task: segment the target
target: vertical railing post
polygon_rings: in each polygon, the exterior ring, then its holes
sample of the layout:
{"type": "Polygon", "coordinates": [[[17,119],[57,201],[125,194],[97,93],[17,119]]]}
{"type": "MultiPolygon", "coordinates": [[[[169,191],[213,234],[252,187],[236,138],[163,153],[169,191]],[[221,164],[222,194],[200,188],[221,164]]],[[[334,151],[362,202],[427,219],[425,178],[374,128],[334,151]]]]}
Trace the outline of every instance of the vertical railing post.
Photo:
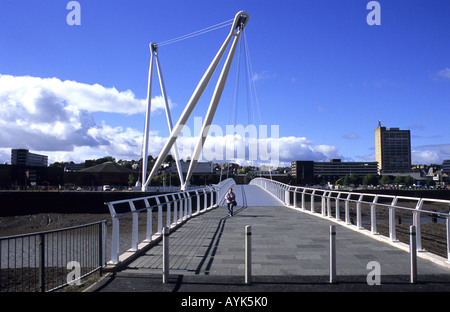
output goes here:
{"type": "Polygon", "coordinates": [[[152,208],[151,208],[147,198],[144,198],[145,207],[147,208],[146,211],[147,216],[146,229],[146,242],[151,242],[153,233],[152,232],[152,208]]]}
{"type": "Polygon", "coordinates": [[[327,208],[327,217],[331,218],[332,217],[331,208],[331,198],[332,192],[328,192],[327,199],[326,198],[327,208]]]}
{"type": "Polygon", "coordinates": [[[214,205],[214,193],[212,188],[210,187],[209,186],[210,196],[211,196],[210,201],[210,206],[208,207],[213,207],[214,205]]]}
{"type": "Polygon", "coordinates": [[[359,230],[363,229],[362,225],[361,214],[361,206],[363,197],[362,193],[359,197],[359,198],[356,205],[357,215],[357,227],[359,230]]]}
{"type": "Polygon", "coordinates": [[[411,264],[410,273],[410,282],[412,283],[416,283],[417,281],[417,256],[416,235],[416,228],[413,224],[410,227],[410,266],[411,264]]]}
{"type": "Polygon", "coordinates": [[[200,196],[197,190],[195,190],[196,197],[197,209],[197,213],[201,212],[200,211],[200,196]]]}
{"type": "Polygon", "coordinates": [[[315,191],[317,190],[313,190],[311,194],[310,210],[313,214],[315,211],[314,203],[315,197],[315,191]]]}
{"type": "Polygon", "coordinates": [[[189,217],[192,217],[192,195],[188,192],[186,192],[188,199],[188,213],[189,217]]]}
{"type": "Polygon", "coordinates": [[[178,222],[178,205],[176,199],[175,194],[172,194],[172,200],[174,207],[173,212],[174,210],[173,223],[176,225],[178,222]]]}
{"type": "Polygon", "coordinates": [[[330,225],[330,283],[335,283],[336,281],[336,234],[335,227],[334,225],[330,225]]]}
{"type": "Polygon", "coordinates": [[[395,206],[397,202],[397,197],[394,197],[389,208],[389,236],[391,241],[397,241],[396,236],[395,216],[395,206]]]}
{"type": "Polygon", "coordinates": [[[132,236],[131,251],[137,251],[138,249],[138,212],[137,212],[133,202],[134,201],[130,200],[129,201],[130,210],[132,211],[132,236]]]}
{"type": "Polygon", "coordinates": [[[179,221],[182,222],[184,217],[183,212],[184,209],[183,204],[181,193],[180,195],[178,192],[177,196],[178,200],[177,201],[179,204],[179,221]]]}
{"type": "Polygon", "coordinates": [[[301,195],[302,200],[302,204],[301,206],[302,210],[305,210],[305,195],[306,189],[303,189],[302,196],[301,195]]]}
{"type": "Polygon", "coordinates": [[[105,233],[106,227],[106,221],[102,221],[102,222],[97,225],[99,225],[98,230],[98,258],[99,264],[98,262],[99,272],[100,276],[102,276],[102,271],[104,263],[104,249],[106,241],[106,237],[105,233]]]}
{"type": "Polygon", "coordinates": [[[169,228],[164,226],[163,231],[163,283],[166,284],[169,282],[169,228]]]}
{"type": "Polygon", "coordinates": [[[45,234],[41,233],[40,235],[39,233],[39,280],[40,292],[45,292],[45,234]]]}
{"type": "Polygon", "coordinates": [[[297,208],[297,188],[294,188],[293,195],[293,207],[296,208],[297,208]]]}
{"type": "Polygon", "coordinates": [[[446,224],[447,240],[447,263],[450,263],[450,216],[447,216],[446,220],[446,224]]]}
{"type": "Polygon", "coordinates": [[[164,197],[166,205],[166,226],[170,228],[171,226],[171,205],[167,196],[165,195],[164,197]]]}
{"type": "Polygon", "coordinates": [[[322,216],[325,216],[326,214],[326,197],[327,191],[323,191],[325,192],[321,195],[321,212],[322,216]]]}
{"type": "Polygon", "coordinates": [[[112,203],[108,203],[108,206],[110,213],[112,221],[112,233],[111,254],[111,258],[110,262],[113,264],[117,264],[118,263],[119,243],[119,221],[115,211],[114,206],[112,203]]]}
{"type": "Polygon", "coordinates": [[[350,219],[349,206],[351,197],[351,193],[350,192],[347,196],[346,200],[345,201],[345,223],[347,224],[351,224],[350,219]]]}
{"type": "Polygon", "coordinates": [[[420,210],[422,209],[423,201],[424,200],[420,199],[417,204],[414,212],[413,213],[413,225],[415,226],[416,236],[416,245],[418,250],[422,250],[421,239],[421,235],[420,216],[421,215],[420,210]]]}
{"type": "Polygon", "coordinates": [[[376,204],[378,199],[378,195],[375,195],[375,198],[374,198],[372,203],[370,207],[371,209],[371,233],[374,234],[378,234],[377,232],[376,215],[376,204]]]}
{"type": "Polygon", "coordinates": [[[250,284],[251,282],[252,273],[251,246],[251,238],[252,232],[251,227],[252,226],[248,225],[245,228],[245,284],[250,284]]]}
{"type": "Polygon", "coordinates": [[[116,264],[118,263],[119,258],[118,253],[119,255],[119,221],[118,216],[114,215],[113,214],[112,221],[112,234],[111,255],[111,263],[116,264]]]}
{"type": "Polygon", "coordinates": [[[342,220],[340,218],[340,211],[339,207],[340,203],[340,197],[342,193],[339,192],[335,200],[336,205],[335,210],[335,217],[337,221],[338,221],[342,220]]]}
{"type": "Polygon", "coordinates": [[[208,206],[207,197],[207,193],[205,188],[203,189],[204,197],[204,206],[202,210],[206,210],[206,209],[208,206]]]}

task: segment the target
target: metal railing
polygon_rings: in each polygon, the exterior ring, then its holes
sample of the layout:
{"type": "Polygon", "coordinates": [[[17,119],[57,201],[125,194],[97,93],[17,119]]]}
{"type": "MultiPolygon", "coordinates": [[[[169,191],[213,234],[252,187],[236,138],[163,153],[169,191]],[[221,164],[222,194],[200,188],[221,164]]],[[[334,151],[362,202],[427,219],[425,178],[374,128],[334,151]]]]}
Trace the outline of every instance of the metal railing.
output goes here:
{"type": "Polygon", "coordinates": [[[102,268],[106,263],[105,255],[106,239],[106,221],[49,231],[4,237],[0,237],[0,292],[42,292],[53,291],[68,285],[79,285],[81,279],[102,268]]]}
{"type": "Polygon", "coordinates": [[[111,215],[112,221],[111,258],[108,264],[115,265],[121,262],[129,256],[141,249],[156,239],[160,238],[164,227],[172,228],[196,215],[221,204],[228,188],[235,184],[234,180],[230,178],[223,181],[217,185],[180,192],[114,201],[105,203],[108,207],[111,215]],[[145,214],[145,237],[139,246],[139,224],[140,216],[145,214]],[[124,234],[120,234],[121,220],[131,216],[131,231],[124,231],[124,234]],[[124,240],[128,241],[125,248],[130,248],[125,250],[121,250],[121,244],[124,240]],[[122,238],[127,234],[131,234],[130,240],[122,238]],[[156,231],[153,230],[156,225],[156,231]]]}
{"type": "Polygon", "coordinates": [[[430,252],[447,258],[447,262],[450,262],[450,216],[449,212],[450,206],[450,200],[376,194],[352,192],[304,187],[291,186],[275,181],[262,178],[255,178],[249,184],[258,185],[271,193],[289,206],[343,222],[347,225],[355,225],[357,230],[369,230],[372,235],[382,234],[388,237],[391,242],[398,242],[399,227],[404,227],[408,224],[414,225],[416,230],[416,247],[418,251],[424,251],[422,243],[422,236],[425,232],[421,229],[423,224],[435,223],[442,228],[439,235],[433,234],[434,230],[426,232],[429,241],[436,241],[430,243],[437,244],[440,239],[446,246],[440,246],[441,251],[430,250],[430,252]]]}

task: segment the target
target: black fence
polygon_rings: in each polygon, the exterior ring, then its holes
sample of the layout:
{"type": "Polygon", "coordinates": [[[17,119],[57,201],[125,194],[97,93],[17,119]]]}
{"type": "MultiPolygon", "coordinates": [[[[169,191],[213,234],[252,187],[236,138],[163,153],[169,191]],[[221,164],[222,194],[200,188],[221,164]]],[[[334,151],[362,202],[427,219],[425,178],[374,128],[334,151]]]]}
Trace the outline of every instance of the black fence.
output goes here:
{"type": "Polygon", "coordinates": [[[106,221],[97,222],[63,229],[4,237],[0,237],[0,292],[46,292],[53,291],[68,285],[79,285],[83,278],[103,268],[105,264],[106,230],[106,221]]]}

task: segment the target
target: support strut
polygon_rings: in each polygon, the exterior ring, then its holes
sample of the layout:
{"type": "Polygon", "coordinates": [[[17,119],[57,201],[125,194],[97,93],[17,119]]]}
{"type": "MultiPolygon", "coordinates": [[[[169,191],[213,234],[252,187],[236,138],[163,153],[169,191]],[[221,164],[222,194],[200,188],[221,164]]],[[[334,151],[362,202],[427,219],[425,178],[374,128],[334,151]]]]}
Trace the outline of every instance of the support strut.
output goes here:
{"type": "MultiPolygon", "coordinates": [[[[224,65],[218,81],[217,81],[214,93],[210,103],[200,136],[191,161],[185,181],[181,183],[181,189],[185,190],[188,182],[192,174],[205,141],[219,101],[223,91],[227,77],[239,38],[249,19],[248,13],[244,11],[240,11],[236,15],[230,31],[218,52],[201,79],[175,126],[171,129],[171,133],[159,155],[146,181],[143,177],[142,191],[146,188],[156,173],[171,148],[174,146],[175,142],[204,91],[209,83],[211,78],[217,67],[224,53],[232,38],[234,37],[233,43],[224,65]]],[[[147,136],[144,142],[144,150],[148,145],[148,124],[149,112],[147,112],[145,136],[147,136]]],[[[151,73],[149,73],[149,92],[151,92],[151,73]]],[[[145,170],[142,177],[146,174],[146,158],[145,161],[145,170]]],[[[150,96],[149,101],[148,111],[150,108],[150,96]]],[[[152,63],[149,68],[152,70],[152,63]]]]}

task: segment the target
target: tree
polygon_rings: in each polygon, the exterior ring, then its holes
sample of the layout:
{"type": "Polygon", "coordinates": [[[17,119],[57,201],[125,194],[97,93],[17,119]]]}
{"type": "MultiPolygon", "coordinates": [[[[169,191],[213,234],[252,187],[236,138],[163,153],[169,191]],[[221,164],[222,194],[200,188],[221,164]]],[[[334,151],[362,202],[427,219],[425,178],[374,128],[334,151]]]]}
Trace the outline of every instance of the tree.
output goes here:
{"type": "Polygon", "coordinates": [[[360,183],[360,177],[354,173],[349,176],[345,176],[343,184],[346,186],[348,186],[352,184],[355,185],[359,185],[360,183]]]}
{"type": "Polygon", "coordinates": [[[368,174],[370,175],[366,175],[363,180],[363,185],[377,185],[378,183],[378,179],[376,175],[368,174]]]}
{"type": "Polygon", "coordinates": [[[404,177],[400,176],[396,176],[394,179],[394,184],[397,185],[404,183],[404,177]]]}
{"type": "Polygon", "coordinates": [[[391,178],[389,176],[385,175],[383,175],[380,180],[380,182],[382,185],[386,185],[391,184],[391,178]]]}
{"type": "Polygon", "coordinates": [[[135,184],[135,178],[133,174],[131,172],[128,177],[128,185],[130,186],[134,186],[135,184]]]}
{"type": "Polygon", "coordinates": [[[406,177],[405,178],[405,184],[408,186],[410,186],[414,184],[414,178],[409,175],[406,177]]]}

